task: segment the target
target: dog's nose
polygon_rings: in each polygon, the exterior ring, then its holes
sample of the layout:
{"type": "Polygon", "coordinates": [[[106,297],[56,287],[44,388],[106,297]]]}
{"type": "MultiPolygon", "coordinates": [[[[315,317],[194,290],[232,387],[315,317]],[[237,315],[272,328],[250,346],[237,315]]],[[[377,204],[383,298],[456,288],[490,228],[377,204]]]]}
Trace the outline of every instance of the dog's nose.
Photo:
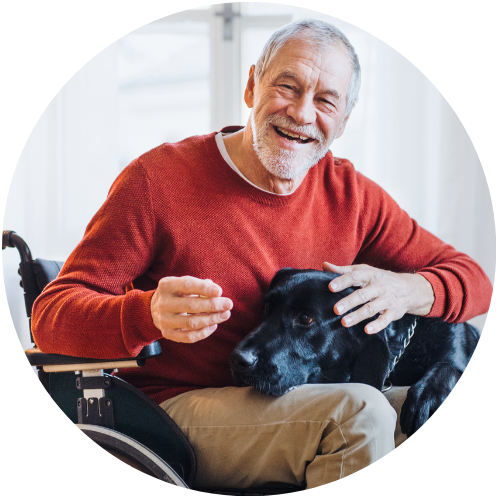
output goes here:
{"type": "Polygon", "coordinates": [[[235,349],[231,355],[231,363],[233,370],[241,373],[247,371],[251,368],[256,364],[258,358],[252,351],[246,350],[241,350],[235,349]]]}

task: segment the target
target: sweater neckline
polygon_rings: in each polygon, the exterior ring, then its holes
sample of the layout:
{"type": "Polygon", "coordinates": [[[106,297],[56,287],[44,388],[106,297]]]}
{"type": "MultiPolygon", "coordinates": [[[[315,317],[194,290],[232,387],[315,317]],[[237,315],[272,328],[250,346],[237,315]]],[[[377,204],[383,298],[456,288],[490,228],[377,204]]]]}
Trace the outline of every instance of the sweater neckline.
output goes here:
{"type": "Polygon", "coordinates": [[[297,187],[292,192],[288,193],[273,193],[262,188],[253,183],[242,174],[241,172],[231,159],[227,151],[224,141],[224,132],[216,132],[215,137],[216,143],[222,156],[228,165],[241,177],[248,183],[257,189],[264,192],[269,193],[275,196],[288,196],[292,194],[296,191],[297,187]]]}
{"type": "Polygon", "coordinates": [[[301,194],[307,190],[313,175],[317,175],[314,171],[316,170],[316,166],[310,169],[306,176],[299,186],[291,193],[286,195],[282,195],[266,191],[254,185],[244,178],[229,165],[221,153],[216,141],[216,133],[235,132],[242,129],[242,126],[228,126],[217,132],[213,132],[206,137],[205,145],[209,156],[208,157],[216,159],[221,169],[221,174],[230,177],[238,187],[248,198],[265,205],[280,206],[285,206],[296,202],[301,196],[301,194]]]}

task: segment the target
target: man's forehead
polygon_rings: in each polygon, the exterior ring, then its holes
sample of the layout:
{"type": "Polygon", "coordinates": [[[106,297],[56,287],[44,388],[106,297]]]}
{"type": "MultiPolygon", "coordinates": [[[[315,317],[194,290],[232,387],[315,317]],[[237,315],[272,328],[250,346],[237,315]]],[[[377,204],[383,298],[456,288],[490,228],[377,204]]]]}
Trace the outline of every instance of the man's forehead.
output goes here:
{"type": "Polygon", "coordinates": [[[343,74],[350,78],[352,72],[352,68],[349,59],[345,50],[341,44],[322,46],[298,39],[294,39],[289,41],[276,52],[269,64],[268,71],[268,78],[275,79],[280,77],[285,78],[293,78],[298,80],[309,74],[315,74],[323,79],[336,78],[343,74]]]}
{"type": "Polygon", "coordinates": [[[271,63],[287,58],[310,59],[314,64],[323,65],[328,64],[331,60],[344,61],[349,64],[346,48],[341,42],[323,43],[315,42],[302,38],[297,37],[287,41],[277,50],[272,59],[271,63]]]}
{"type": "Polygon", "coordinates": [[[274,79],[279,74],[286,75],[288,70],[288,76],[293,76],[293,71],[290,67],[290,64],[304,65],[327,73],[332,72],[336,73],[340,69],[339,66],[344,66],[346,70],[352,70],[351,65],[345,47],[340,43],[321,45],[309,41],[304,39],[295,38],[288,41],[276,51],[271,60],[268,68],[274,79]]]}

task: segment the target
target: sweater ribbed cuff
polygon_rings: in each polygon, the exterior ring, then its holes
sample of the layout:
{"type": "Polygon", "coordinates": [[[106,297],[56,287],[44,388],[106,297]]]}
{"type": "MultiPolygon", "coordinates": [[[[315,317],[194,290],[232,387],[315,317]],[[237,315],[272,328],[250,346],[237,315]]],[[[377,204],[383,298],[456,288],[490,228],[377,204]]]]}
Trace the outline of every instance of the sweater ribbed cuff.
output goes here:
{"type": "Polygon", "coordinates": [[[121,320],[123,336],[127,350],[134,356],[138,354],[144,346],[148,345],[152,342],[162,338],[161,332],[155,326],[152,320],[150,306],[152,297],[155,291],[154,290],[148,291],[132,290],[126,294],[121,313],[121,320]]]}
{"type": "Polygon", "coordinates": [[[445,287],[441,279],[435,274],[431,272],[423,271],[418,273],[419,274],[429,281],[433,289],[435,299],[430,312],[426,317],[443,317],[445,313],[446,301],[447,300],[445,287]]]}

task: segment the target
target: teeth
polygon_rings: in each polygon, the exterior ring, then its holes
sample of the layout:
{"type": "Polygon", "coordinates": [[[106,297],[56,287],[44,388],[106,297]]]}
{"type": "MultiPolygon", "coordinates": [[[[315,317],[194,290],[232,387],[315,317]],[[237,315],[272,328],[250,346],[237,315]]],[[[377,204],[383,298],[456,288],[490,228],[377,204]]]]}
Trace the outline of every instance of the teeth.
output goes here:
{"type": "Polygon", "coordinates": [[[279,127],[276,128],[281,131],[284,134],[290,137],[295,138],[300,138],[301,140],[305,140],[310,139],[307,137],[295,134],[292,133],[284,130],[279,127]]]}

